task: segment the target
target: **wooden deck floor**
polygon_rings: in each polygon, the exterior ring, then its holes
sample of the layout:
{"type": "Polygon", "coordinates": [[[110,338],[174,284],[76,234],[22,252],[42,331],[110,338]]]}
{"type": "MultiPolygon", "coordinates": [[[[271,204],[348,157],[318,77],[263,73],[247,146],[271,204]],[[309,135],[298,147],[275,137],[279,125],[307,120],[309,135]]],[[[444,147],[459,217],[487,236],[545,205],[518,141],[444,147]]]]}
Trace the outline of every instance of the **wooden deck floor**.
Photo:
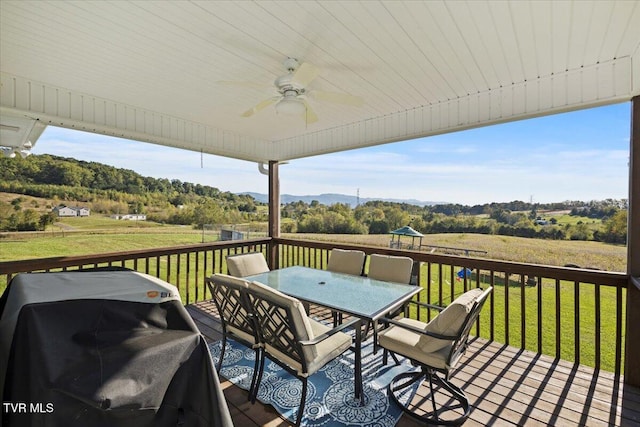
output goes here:
{"type": "MultiPolygon", "coordinates": [[[[623,385],[612,373],[595,371],[591,368],[521,350],[476,338],[471,345],[453,376],[453,382],[462,388],[468,396],[473,410],[464,426],[484,426],[488,425],[509,426],[640,426],[640,389],[623,385]]],[[[220,378],[235,426],[284,426],[289,425],[271,406],[258,403],[251,405],[247,400],[247,392],[235,386],[225,379],[220,378]]],[[[220,326],[215,308],[212,303],[201,303],[186,307],[205,337],[211,341],[220,340],[220,326]]],[[[406,427],[420,425],[404,415],[397,425],[406,427]]],[[[427,387],[421,386],[416,399],[424,398],[427,387]]]]}

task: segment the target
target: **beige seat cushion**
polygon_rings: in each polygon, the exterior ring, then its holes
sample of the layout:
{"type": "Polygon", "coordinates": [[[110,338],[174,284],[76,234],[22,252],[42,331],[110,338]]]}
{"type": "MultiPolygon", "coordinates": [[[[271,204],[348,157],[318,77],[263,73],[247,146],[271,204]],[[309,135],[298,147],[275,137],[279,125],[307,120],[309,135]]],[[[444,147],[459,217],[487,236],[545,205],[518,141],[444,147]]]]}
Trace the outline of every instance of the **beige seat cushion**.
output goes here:
{"type": "MultiPolygon", "coordinates": [[[[300,376],[311,375],[327,363],[349,348],[351,344],[351,337],[345,333],[339,332],[315,345],[303,346],[303,353],[307,366],[307,373],[303,372],[302,365],[280,349],[266,343],[265,348],[268,353],[296,370],[300,376]]],[[[310,340],[332,329],[308,317],[301,302],[259,282],[249,282],[249,291],[254,293],[268,301],[273,301],[279,305],[289,308],[292,314],[291,324],[301,341],[310,340]]]]}
{"type": "MultiPolygon", "coordinates": [[[[307,355],[309,349],[315,356],[311,359],[307,358],[307,373],[303,372],[301,364],[279,350],[267,347],[273,355],[297,371],[299,376],[309,376],[313,374],[329,362],[347,350],[351,346],[352,340],[351,336],[342,332],[338,332],[317,344],[310,346],[306,346],[302,349],[307,355]]],[[[322,334],[330,330],[331,328],[312,319],[309,319],[310,325],[314,333],[314,337],[322,334]]]]}
{"type": "Polygon", "coordinates": [[[228,271],[231,276],[242,277],[268,272],[269,268],[262,253],[256,252],[252,253],[228,256],[226,259],[228,271]]]}
{"type": "MultiPolygon", "coordinates": [[[[428,335],[412,331],[396,326],[392,326],[378,333],[379,345],[393,352],[410,358],[435,368],[448,369],[447,361],[453,344],[453,340],[438,339],[428,335]]],[[[483,293],[483,289],[477,288],[469,291],[457,298],[430,322],[426,323],[408,318],[401,318],[399,322],[417,329],[443,335],[453,336],[458,335],[474,303],[483,293]]]]}
{"type": "MultiPolygon", "coordinates": [[[[423,335],[400,327],[392,326],[378,333],[378,338],[380,346],[398,354],[403,355],[424,364],[440,369],[447,369],[446,363],[451,347],[451,342],[445,343],[445,346],[434,352],[425,352],[419,346],[423,335]]],[[[403,318],[398,322],[417,328],[424,330],[428,324],[413,319],[403,318]]]]}
{"type": "MultiPolygon", "coordinates": [[[[432,320],[425,327],[426,331],[443,335],[454,336],[458,334],[464,322],[474,303],[482,294],[483,290],[479,288],[475,288],[466,292],[457,298],[450,304],[432,320]]],[[[449,340],[443,340],[425,335],[421,337],[418,347],[425,352],[434,352],[453,343],[449,340]]]]}
{"type": "Polygon", "coordinates": [[[378,280],[402,283],[410,283],[411,275],[413,265],[413,261],[410,257],[394,256],[390,256],[378,254],[371,254],[370,259],[368,277],[378,280]]]}
{"type": "Polygon", "coordinates": [[[335,248],[331,250],[330,256],[328,261],[327,270],[340,273],[355,275],[361,275],[363,270],[364,261],[366,256],[364,252],[356,250],[344,250],[335,248]]]}
{"type": "MultiPolygon", "coordinates": [[[[312,360],[308,361],[308,374],[310,375],[316,372],[326,364],[347,350],[352,345],[352,339],[350,335],[342,332],[338,332],[317,344],[315,346],[316,357],[312,360]]],[[[331,328],[323,324],[312,319],[309,319],[315,337],[331,330],[331,328]]]]}

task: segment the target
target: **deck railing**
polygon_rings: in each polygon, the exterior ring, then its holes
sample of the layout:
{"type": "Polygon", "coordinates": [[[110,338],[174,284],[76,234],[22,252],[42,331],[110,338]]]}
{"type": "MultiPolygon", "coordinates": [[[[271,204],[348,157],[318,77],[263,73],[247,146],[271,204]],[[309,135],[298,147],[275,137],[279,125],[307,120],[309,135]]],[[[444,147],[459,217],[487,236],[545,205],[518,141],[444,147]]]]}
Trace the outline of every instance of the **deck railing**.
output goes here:
{"type": "MultiPolygon", "coordinates": [[[[623,273],[537,265],[376,247],[340,244],[340,248],[361,250],[369,255],[373,253],[408,256],[421,265],[415,282],[425,289],[417,297],[420,301],[445,306],[458,295],[473,287],[493,286],[494,290],[481,316],[475,333],[490,340],[613,372],[620,376],[624,365],[624,340],[627,275],[623,273]]],[[[316,268],[326,268],[330,250],[336,244],[303,240],[275,239],[280,248],[280,266],[305,265],[316,268]]],[[[413,307],[410,315],[420,320],[428,320],[429,313],[413,307]]]]}
{"type": "Polygon", "coordinates": [[[103,267],[123,267],[146,273],[175,285],[178,289],[184,303],[188,304],[208,299],[204,279],[215,273],[227,273],[225,259],[227,255],[255,251],[266,253],[270,242],[269,238],[229,241],[130,251],[90,255],[33,259],[4,262],[0,262],[0,285],[8,283],[13,275],[24,272],[63,271],[103,267]]]}
{"type": "MultiPolygon", "coordinates": [[[[378,253],[411,257],[418,267],[414,281],[425,289],[416,297],[423,302],[444,305],[466,290],[475,287],[493,286],[494,291],[480,318],[474,333],[485,338],[535,352],[588,365],[620,375],[623,369],[626,293],[629,278],[626,274],[491,260],[386,248],[278,238],[259,239],[201,244],[93,255],[0,262],[0,285],[17,273],[40,271],[58,271],[107,266],[125,267],[150,274],[175,285],[179,290],[185,305],[210,298],[203,279],[214,273],[227,273],[225,257],[230,254],[258,251],[268,256],[273,253],[277,254],[276,265],[281,268],[293,265],[300,265],[326,269],[330,250],[335,247],[361,250],[368,254],[378,253]]],[[[428,321],[429,314],[414,306],[409,310],[412,317],[428,321]]]]}

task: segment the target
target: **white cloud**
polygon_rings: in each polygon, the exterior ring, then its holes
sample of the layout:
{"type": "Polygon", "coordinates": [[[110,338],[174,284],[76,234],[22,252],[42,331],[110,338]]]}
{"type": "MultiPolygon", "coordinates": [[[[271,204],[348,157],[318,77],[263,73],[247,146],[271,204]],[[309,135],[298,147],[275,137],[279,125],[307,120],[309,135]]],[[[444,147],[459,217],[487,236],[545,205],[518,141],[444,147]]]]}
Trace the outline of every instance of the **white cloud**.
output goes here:
{"type": "MultiPolygon", "coordinates": [[[[593,136],[577,116],[565,115],[562,120],[576,121],[570,130],[558,125],[558,121],[529,121],[480,129],[296,160],[280,167],[281,193],[301,195],[333,192],[355,195],[359,188],[361,197],[403,198],[471,204],[534,198],[541,203],[571,199],[585,200],[628,197],[628,138],[619,137],[621,130],[606,121],[598,124],[598,134],[593,136]]],[[[136,171],[142,175],[210,185],[225,191],[240,192],[244,191],[267,192],[268,178],[260,173],[255,163],[166,147],[57,128],[48,128],[34,148],[34,154],[45,153],[103,163],[136,171]]],[[[629,112],[620,108],[627,118],[629,112]]],[[[629,126],[627,122],[622,124],[628,131],[629,126]]]]}
{"type": "Polygon", "coordinates": [[[216,187],[223,191],[241,192],[246,191],[266,192],[268,188],[267,178],[258,172],[257,163],[206,154],[202,155],[197,152],[152,144],[57,128],[48,128],[33,149],[34,154],[49,154],[81,160],[98,162],[120,168],[133,170],[143,176],[172,179],[216,187]]]}

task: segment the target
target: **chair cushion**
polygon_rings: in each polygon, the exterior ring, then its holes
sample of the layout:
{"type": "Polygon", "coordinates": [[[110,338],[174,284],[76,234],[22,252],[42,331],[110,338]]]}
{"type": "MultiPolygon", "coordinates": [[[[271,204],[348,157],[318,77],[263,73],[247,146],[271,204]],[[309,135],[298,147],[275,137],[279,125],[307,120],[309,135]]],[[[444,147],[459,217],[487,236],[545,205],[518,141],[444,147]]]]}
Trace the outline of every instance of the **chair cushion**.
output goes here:
{"type": "MultiPolygon", "coordinates": [[[[307,365],[307,372],[303,372],[302,365],[287,355],[276,349],[271,348],[271,354],[297,371],[298,375],[302,377],[310,376],[316,372],[329,362],[347,350],[351,346],[352,340],[351,336],[342,332],[338,332],[315,345],[303,347],[303,351],[307,354],[307,348],[312,350],[315,355],[312,359],[306,359],[307,365]]],[[[310,325],[316,337],[330,330],[331,328],[323,324],[312,319],[309,319],[310,325]]]]}
{"type": "Polygon", "coordinates": [[[263,273],[270,270],[262,253],[256,252],[245,254],[228,256],[226,259],[229,274],[236,277],[243,277],[263,273]]]}
{"type": "MultiPolygon", "coordinates": [[[[308,374],[310,375],[316,372],[326,364],[350,348],[352,341],[351,336],[342,332],[338,332],[315,345],[316,357],[308,363],[308,374]]],[[[331,330],[332,328],[312,319],[309,319],[315,337],[323,334],[331,330]]]]}
{"type": "MultiPolygon", "coordinates": [[[[457,298],[424,327],[426,331],[443,335],[453,336],[458,335],[463,325],[466,318],[478,297],[482,296],[483,290],[479,288],[475,288],[466,292],[457,298]]],[[[452,340],[445,340],[432,337],[424,334],[417,346],[423,351],[427,353],[436,351],[452,344],[452,340]]]]}
{"type": "Polygon", "coordinates": [[[378,280],[402,283],[410,283],[411,275],[413,265],[413,261],[410,257],[391,256],[376,254],[371,254],[370,259],[368,277],[378,280]]]}
{"type": "Polygon", "coordinates": [[[345,250],[336,248],[331,250],[331,252],[328,263],[327,270],[340,273],[356,275],[361,275],[362,273],[365,257],[365,252],[354,250],[345,250]]]}
{"type": "MultiPolygon", "coordinates": [[[[395,353],[400,354],[416,361],[438,369],[447,369],[446,363],[451,346],[451,342],[445,343],[445,346],[433,352],[425,352],[419,346],[420,342],[424,335],[396,326],[392,326],[378,333],[378,341],[381,346],[395,353]]],[[[409,318],[401,318],[398,322],[417,328],[424,330],[428,324],[409,318]]]]}

